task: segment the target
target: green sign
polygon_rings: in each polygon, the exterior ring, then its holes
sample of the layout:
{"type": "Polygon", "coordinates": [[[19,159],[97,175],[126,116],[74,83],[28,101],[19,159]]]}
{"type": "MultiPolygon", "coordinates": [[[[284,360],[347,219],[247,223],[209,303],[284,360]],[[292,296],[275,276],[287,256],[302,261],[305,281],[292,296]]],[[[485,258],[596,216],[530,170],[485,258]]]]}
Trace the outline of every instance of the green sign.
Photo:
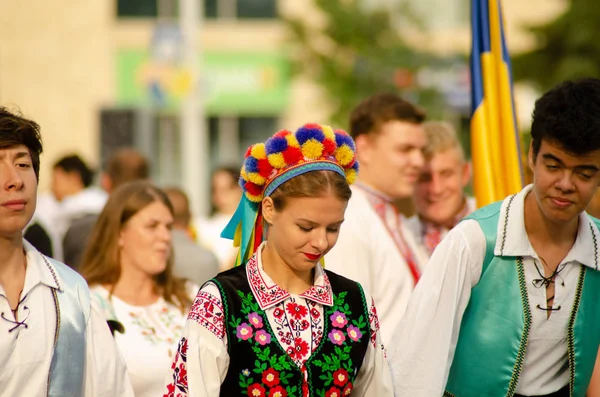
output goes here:
{"type": "MultiPolygon", "coordinates": [[[[198,89],[208,114],[276,114],[281,112],[287,107],[290,85],[290,69],[288,60],[282,55],[273,53],[231,52],[206,52],[202,59],[198,89]]],[[[192,83],[188,71],[177,65],[152,59],[149,52],[144,50],[122,50],[117,53],[117,105],[134,107],[145,106],[156,106],[169,109],[176,109],[184,98],[191,92],[192,83]]]]}

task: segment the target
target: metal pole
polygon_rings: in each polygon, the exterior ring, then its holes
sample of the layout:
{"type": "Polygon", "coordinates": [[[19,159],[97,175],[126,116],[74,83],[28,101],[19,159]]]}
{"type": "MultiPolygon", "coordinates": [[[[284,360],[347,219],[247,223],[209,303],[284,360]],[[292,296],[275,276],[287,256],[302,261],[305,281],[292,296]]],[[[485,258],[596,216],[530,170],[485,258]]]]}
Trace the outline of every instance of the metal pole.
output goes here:
{"type": "Polygon", "coordinates": [[[209,152],[208,137],[201,94],[202,90],[200,86],[200,73],[201,67],[200,62],[202,51],[201,44],[197,39],[198,34],[201,30],[204,13],[203,0],[179,0],[180,23],[183,39],[183,64],[190,74],[192,85],[191,91],[183,103],[181,110],[181,154],[182,186],[189,195],[192,213],[196,216],[203,216],[208,214],[208,156],[209,152]]]}

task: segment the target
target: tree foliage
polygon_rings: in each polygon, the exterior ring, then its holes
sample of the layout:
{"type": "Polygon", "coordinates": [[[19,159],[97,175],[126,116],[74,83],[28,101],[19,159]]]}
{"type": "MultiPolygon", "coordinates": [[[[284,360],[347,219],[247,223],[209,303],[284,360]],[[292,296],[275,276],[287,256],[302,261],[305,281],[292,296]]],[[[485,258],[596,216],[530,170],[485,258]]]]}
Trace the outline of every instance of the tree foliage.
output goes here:
{"type": "Polygon", "coordinates": [[[432,61],[431,55],[412,49],[402,38],[397,25],[404,23],[419,27],[419,21],[405,4],[395,10],[366,8],[364,1],[350,0],[313,0],[316,7],[322,17],[317,21],[308,19],[304,16],[286,17],[295,72],[308,75],[324,89],[333,108],[332,121],[337,125],[346,125],[350,110],[362,99],[376,92],[386,91],[399,92],[407,99],[412,100],[429,109],[439,103],[440,99],[436,92],[432,90],[419,89],[416,83],[415,74],[418,69],[432,61]]]}
{"type": "Polygon", "coordinates": [[[516,80],[526,80],[532,82],[540,89],[544,91],[565,80],[586,77],[600,77],[600,41],[597,36],[597,27],[600,20],[600,4],[595,0],[573,0],[562,14],[552,21],[538,26],[529,27],[528,30],[535,36],[536,46],[532,51],[513,57],[513,71],[516,80]]]}

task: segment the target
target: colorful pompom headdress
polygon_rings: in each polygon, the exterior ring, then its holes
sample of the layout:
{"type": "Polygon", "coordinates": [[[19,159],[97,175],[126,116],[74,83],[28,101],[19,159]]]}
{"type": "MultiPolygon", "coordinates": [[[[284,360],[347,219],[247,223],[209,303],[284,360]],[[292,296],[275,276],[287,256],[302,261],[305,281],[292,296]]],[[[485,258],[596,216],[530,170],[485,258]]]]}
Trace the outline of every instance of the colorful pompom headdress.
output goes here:
{"type": "Polygon", "coordinates": [[[234,245],[240,247],[235,265],[243,263],[251,257],[263,240],[261,204],[264,197],[268,197],[280,186],[287,181],[306,172],[325,170],[336,172],[345,177],[350,185],[355,181],[358,171],[358,164],[355,154],[356,149],[353,139],[343,130],[333,130],[330,126],[315,124],[306,124],[294,133],[287,130],[279,131],[264,143],[255,144],[249,147],[246,153],[239,183],[243,190],[242,199],[234,215],[222,233],[222,237],[234,240],[234,245]]]}

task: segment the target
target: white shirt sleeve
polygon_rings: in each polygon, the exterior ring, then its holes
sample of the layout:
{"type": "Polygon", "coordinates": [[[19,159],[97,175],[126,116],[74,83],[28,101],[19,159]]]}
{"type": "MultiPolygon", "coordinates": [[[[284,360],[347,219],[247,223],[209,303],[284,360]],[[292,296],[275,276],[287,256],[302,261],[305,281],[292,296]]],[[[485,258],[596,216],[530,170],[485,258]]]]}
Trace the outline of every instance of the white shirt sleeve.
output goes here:
{"type": "Polygon", "coordinates": [[[173,374],[168,378],[166,397],[218,397],[229,366],[229,358],[227,350],[227,344],[226,331],[223,320],[223,310],[220,292],[214,283],[207,283],[199,292],[195,300],[185,325],[182,338],[172,366],[173,374]]]}
{"type": "Polygon", "coordinates": [[[134,395],[126,367],[105,319],[95,301],[92,300],[90,316],[88,320],[86,335],[86,343],[87,347],[86,352],[85,375],[85,397],[133,397],[134,395]]]}
{"type": "Polygon", "coordinates": [[[376,287],[374,284],[374,275],[371,273],[373,269],[372,263],[381,263],[379,257],[375,258],[370,245],[365,239],[364,233],[360,233],[360,229],[349,223],[342,225],[336,244],[330,252],[325,256],[325,268],[338,274],[360,283],[366,290],[373,291],[376,287]]]}
{"type": "Polygon", "coordinates": [[[385,354],[385,350],[381,340],[379,329],[379,323],[374,302],[371,298],[371,303],[369,311],[370,325],[372,336],[370,341],[360,370],[355,381],[355,387],[351,396],[365,397],[376,396],[380,397],[393,396],[393,389],[390,371],[385,354]]]}
{"type": "Polygon", "coordinates": [[[477,221],[469,220],[461,223],[446,236],[434,252],[427,267],[410,300],[407,311],[398,331],[394,333],[396,343],[390,348],[388,357],[391,369],[396,397],[439,397],[443,395],[456,345],[462,317],[469,301],[472,287],[479,281],[486,249],[486,239],[477,221]]]}

